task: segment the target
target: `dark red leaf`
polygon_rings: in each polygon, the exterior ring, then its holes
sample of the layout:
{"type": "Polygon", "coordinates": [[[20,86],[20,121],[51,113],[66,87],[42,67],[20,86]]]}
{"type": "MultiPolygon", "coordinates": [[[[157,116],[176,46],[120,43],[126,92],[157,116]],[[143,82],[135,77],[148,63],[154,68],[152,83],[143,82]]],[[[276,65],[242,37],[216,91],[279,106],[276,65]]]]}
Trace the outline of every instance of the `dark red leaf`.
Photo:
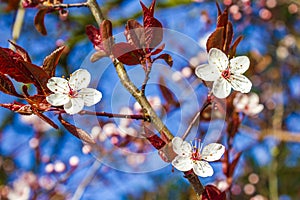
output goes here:
{"type": "Polygon", "coordinates": [[[90,144],[94,144],[95,142],[91,136],[83,130],[75,126],[64,120],[61,116],[60,114],[58,118],[62,125],[72,134],[76,137],[85,142],[90,144]]]}
{"type": "Polygon", "coordinates": [[[222,14],[218,16],[217,23],[217,27],[223,27],[227,26],[228,20],[228,14],[227,7],[222,14]]]}
{"type": "Polygon", "coordinates": [[[136,48],[128,43],[121,42],[121,43],[114,44],[112,50],[113,55],[120,61],[125,64],[130,65],[135,65],[139,64],[141,59],[142,59],[142,56],[136,48]]]}
{"type": "Polygon", "coordinates": [[[36,115],[44,121],[53,127],[53,128],[58,129],[59,127],[50,119],[46,116],[42,114],[43,113],[36,111],[34,108],[33,110],[34,114],[36,115]]]}
{"type": "Polygon", "coordinates": [[[0,91],[2,91],[4,93],[18,97],[23,98],[23,96],[17,93],[14,86],[12,82],[8,77],[1,73],[0,74],[0,91]]]}
{"type": "Polygon", "coordinates": [[[147,46],[147,48],[154,48],[159,45],[162,41],[163,37],[163,30],[162,25],[157,19],[152,17],[147,17],[149,18],[146,18],[144,23],[145,31],[145,42],[147,46]]]}
{"type": "Polygon", "coordinates": [[[154,11],[156,0],[153,0],[149,8],[148,8],[140,1],[141,6],[142,6],[144,17],[145,19],[146,15],[148,17],[153,17],[154,15],[154,11]]]}
{"type": "Polygon", "coordinates": [[[226,54],[228,54],[231,42],[232,42],[233,36],[233,29],[231,21],[230,23],[229,21],[226,27],[226,32],[224,40],[225,40],[225,41],[224,45],[223,50],[226,54]]]}
{"type": "Polygon", "coordinates": [[[29,115],[33,114],[33,112],[31,108],[31,105],[22,104],[17,102],[13,102],[15,103],[1,104],[0,105],[0,106],[6,108],[10,110],[18,113],[24,115],[29,115]]]}
{"type": "Polygon", "coordinates": [[[171,68],[173,64],[173,60],[172,57],[168,54],[162,54],[160,55],[154,59],[154,61],[158,59],[163,59],[171,68]]]}
{"type": "Polygon", "coordinates": [[[230,49],[229,54],[230,59],[231,57],[235,56],[236,52],[236,49],[238,45],[241,41],[243,38],[243,36],[239,36],[234,42],[230,49]]]}
{"type": "Polygon", "coordinates": [[[112,35],[112,25],[111,21],[107,20],[105,20],[101,23],[100,30],[100,31],[102,39],[103,45],[102,43],[105,52],[109,55],[111,54],[111,50],[114,42],[112,35]]]}
{"type": "Polygon", "coordinates": [[[159,150],[159,149],[163,148],[166,144],[160,137],[155,134],[150,135],[152,136],[148,136],[146,137],[149,142],[157,149],[159,150]]]}
{"type": "Polygon", "coordinates": [[[161,45],[152,52],[151,51],[151,55],[156,55],[160,53],[164,50],[165,46],[164,42],[162,45],[161,45]]]}
{"type": "Polygon", "coordinates": [[[226,200],[226,194],[225,192],[221,192],[218,188],[212,185],[209,185],[205,186],[205,189],[203,193],[202,194],[202,200],[226,200]]]}
{"type": "Polygon", "coordinates": [[[58,48],[45,58],[43,62],[43,67],[42,65],[43,70],[47,73],[49,77],[53,77],[55,74],[55,70],[61,56],[65,47],[66,46],[62,46],[58,48]]]}
{"type": "Polygon", "coordinates": [[[0,47],[0,72],[9,76],[19,82],[26,83],[33,83],[37,88],[40,93],[43,92],[47,92],[48,90],[46,86],[47,81],[49,77],[43,70],[43,69],[31,63],[24,61],[22,56],[9,49],[0,47]]]}
{"type": "Polygon", "coordinates": [[[23,61],[21,61],[22,65],[26,70],[24,70],[25,74],[24,72],[23,77],[26,73],[31,79],[32,83],[36,86],[38,90],[38,94],[49,94],[50,92],[47,86],[47,84],[49,77],[48,75],[42,68],[35,65],[31,63],[23,61]]]}
{"type": "Polygon", "coordinates": [[[9,41],[15,48],[16,49],[16,53],[17,53],[22,57],[24,61],[31,62],[30,56],[29,55],[27,51],[18,45],[11,41],[9,41]]]}
{"type": "Polygon", "coordinates": [[[134,46],[138,49],[141,49],[145,47],[145,35],[144,31],[145,31],[142,25],[140,24],[135,20],[132,19],[127,21],[126,28],[124,33],[129,44],[133,45],[134,46]]]}
{"type": "Polygon", "coordinates": [[[48,11],[48,8],[42,8],[41,10],[40,8],[36,15],[34,19],[34,24],[37,31],[39,32],[43,35],[47,35],[47,31],[44,23],[45,14],[46,15],[48,11]]]}
{"type": "Polygon", "coordinates": [[[102,42],[102,38],[100,33],[98,29],[92,25],[87,25],[86,28],[86,33],[91,42],[93,43],[94,47],[101,47],[100,49],[102,50],[104,49],[101,46],[102,42]]]}
{"type": "Polygon", "coordinates": [[[225,43],[223,35],[224,35],[224,27],[220,27],[216,29],[209,37],[206,44],[207,50],[208,53],[211,48],[216,48],[222,50],[223,50],[224,43],[225,43]]]}

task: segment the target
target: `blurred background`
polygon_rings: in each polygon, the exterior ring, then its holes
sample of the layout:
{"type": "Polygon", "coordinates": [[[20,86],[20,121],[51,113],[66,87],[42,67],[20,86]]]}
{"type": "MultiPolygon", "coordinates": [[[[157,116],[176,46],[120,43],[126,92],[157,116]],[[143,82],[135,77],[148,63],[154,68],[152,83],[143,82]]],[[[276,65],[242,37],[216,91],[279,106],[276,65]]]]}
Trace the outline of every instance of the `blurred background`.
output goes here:
{"type": "MultiPolygon", "coordinates": [[[[69,121],[88,131],[99,142],[99,148],[93,149],[73,136],[63,128],[56,130],[34,116],[22,116],[0,107],[0,199],[99,199],[107,200],[122,199],[195,199],[195,194],[181,172],[172,169],[172,166],[162,162],[153,147],[139,135],[141,122],[130,120],[116,120],[100,117],[91,119],[84,116],[68,117],[69,121]]],[[[299,68],[300,58],[300,0],[227,0],[219,2],[222,8],[228,7],[228,12],[234,28],[234,39],[243,34],[244,38],[237,48],[237,55],[247,55],[252,63],[246,74],[251,80],[253,84],[252,92],[257,94],[264,109],[255,115],[245,114],[242,123],[233,141],[234,152],[243,152],[233,175],[233,183],[230,188],[231,199],[274,200],[285,200],[300,199],[300,144],[300,72],[299,68]]],[[[159,68],[152,76],[154,84],[166,85],[174,95],[172,101],[164,96],[164,89],[150,86],[147,95],[154,107],[175,135],[182,135],[192,118],[196,108],[201,107],[207,95],[207,89],[193,73],[195,66],[207,62],[205,46],[207,38],[216,27],[217,9],[214,1],[202,0],[157,0],[155,17],[161,21],[166,30],[166,34],[175,33],[175,37],[166,38],[166,48],[174,58],[174,67],[161,73],[159,68]],[[192,92],[188,99],[180,96],[183,89],[192,92]]],[[[95,51],[85,32],[85,25],[96,23],[87,8],[70,8],[67,17],[60,17],[57,12],[46,14],[45,21],[48,33],[45,37],[34,28],[34,18],[38,8],[19,9],[19,0],[2,0],[0,4],[0,47],[7,48],[13,36],[13,27],[16,21],[17,12],[24,12],[20,35],[15,38],[17,43],[28,51],[33,63],[40,66],[46,56],[59,46],[67,45],[56,71],[56,76],[66,76],[81,67],[89,69],[95,79],[91,84],[102,92],[104,97],[97,110],[102,111],[135,114],[141,112],[140,108],[128,94],[116,85],[118,81],[112,65],[106,60],[91,64],[88,57],[95,51]],[[102,75],[100,79],[93,72],[102,75]]],[[[116,40],[121,40],[126,22],[130,17],[142,22],[142,13],[139,1],[108,0],[99,2],[105,16],[113,22],[113,34],[117,35],[116,40]]],[[[214,184],[221,190],[228,187],[221,163],[213,163],[215,173],[213,177],[200,179],[203,184],[214,184]]],[[[210,140],[223,142],[225,132],[222,128],[216,136],[213,130],[208,133],[210,140]]],[[[0,103],[10,103],[18,100],[1,92],[0,103]]],[[[211,120],[211,127],[227,126],[219,120],[211,120]]],[[[196,132],[196,128],[189,137],[191,141],[196,132]]],[[[145,5],[150,5],[152,1],[144,0],[145,5]]],[[[81,1],[67,1],[63,3],[77,3],[81,1]]],[[[53,114],[48,114],[52,119],[57,120],[53,114]]],[[[132,77],[136,71],[131,71],[132,77]]],[[[203,129],[208,125],[204,124],[203,129]]]]}

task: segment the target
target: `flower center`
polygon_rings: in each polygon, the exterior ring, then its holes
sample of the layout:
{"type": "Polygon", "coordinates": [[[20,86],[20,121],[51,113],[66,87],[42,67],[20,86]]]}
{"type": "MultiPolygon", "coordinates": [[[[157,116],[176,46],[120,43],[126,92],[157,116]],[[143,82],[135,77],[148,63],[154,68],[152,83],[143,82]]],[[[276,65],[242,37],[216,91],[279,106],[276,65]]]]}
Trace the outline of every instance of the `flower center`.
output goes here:
{"type": "Polygon", "coordinates": [[[225,79],[229,79],[229,78],[231,74],[229,68],[225,69],[227,70],[222,71],[222,77],[225,79]]]}
{"type": "Polygon", "coordinates": [[[202,160],[201,159],[201,153],[200,151],[202,146],[201,144],[201,140],[197,139],[196,138],[193,142],[193,148],[191,156],[191,160],[196,161],[202,160]]]}
{"type": "Polygon", "coordinates": [[[78,93],[78,92],[72,89],[68,83],[69,90],[69,94],[68,94],[70,98],[74,98],[77,97],[78,93]]]}

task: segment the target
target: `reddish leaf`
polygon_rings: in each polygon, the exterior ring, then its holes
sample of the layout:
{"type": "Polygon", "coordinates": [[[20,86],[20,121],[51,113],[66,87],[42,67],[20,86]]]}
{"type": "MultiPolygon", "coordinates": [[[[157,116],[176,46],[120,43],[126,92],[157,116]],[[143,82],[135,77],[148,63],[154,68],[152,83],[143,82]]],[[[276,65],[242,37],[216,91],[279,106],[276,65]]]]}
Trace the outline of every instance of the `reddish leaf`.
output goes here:
{"type": "Polygon", "coordinates": [[[94,47],[96,46],[100,47],[102,42],[102,38],[100,33],[98,29],[92,25],[87,25],[86,28],[86,33],[91,42],[93,43],[94,47]]]}
{"type": "Polygon", "coordinates": [[[144,31],[145,31],[142,25],[141,25],[135,20],[132,19],[127,21],[126,28],[124,33],[129,44],[133,45],[134,46],[138,49],[141,49],[145,47],[145,36],[144,31]]]}
{"type": "Polygon", "coordinates": [[[34,24],[37,31],[39,32],[43,35],[47,35],[47,31],[44,23],[45,14],[46,15],[48,11],[48,8],[42,8],[41,10],[40,8],[36,15],[34,19],[34,24]]]}
{"type": "Polygon", "coordinates": [[[46,116],[39,112],[34,109],[33,110],[34,114],[36,115],[44,121],[53,127],[53,128],[58,129],[59,127],[50,119],[46,116]]]}
{"type": "Polygon", "coordinates": [[[223,27],[227,26],[228,20],[228,13],[227,8],[226,8],[223,13],[218,16],[217,23],[217,27],[223,27]]]}
{"type": "Polygon", "coordinates": [[[47,86],[47,84],[49,77],[48,75],[42,68],[35,65],[31,63],[23,61],[21,61],[22,64],[26,70],[23,71],[25,72],[23,75],[24,77],[25,73],[31,78],[32,83],[36,86],[38,90],[38,94],[49,94],[50,91],[49,90],[47,86]]]}
{"type": "Polygon", "coordinates": [[[43,62],[43,67],[42,65],[43,70],[47,73],[49,77],[53,77],[55,74],[55,70],[61,56],[65,47],[66,46],[62,46],[58,48],[45,58],[43,62]]]}
{"type": "MultiPolygon", "coordinates": [[[[44,111],[48,110],[51,106],[46,100],[45,96],[43,95],[35,95],[33,96],[27,97],[26,100],[31,106],[39,111],[44,111]]],[[[26,91],[24,91],[24,85],[23,88],[24,93],[26,93],[26,91]]]]}
{"type": "Polygon", "coordinates": [[[224,40],[225,40],[223,50],[226,54],[228,54],[231,42],[232,42],[233,36],[233,29],[231,21],[230,23],[229,21],[226,27],[226,34],[224,40]]]}
{"type": "Polygon", "coordinates": [[[60,114],[58,118],[62,125],[72,134],[76,137],[83,141],[88,143],[90,144],[94,144],[95,142],[91,136],[83,130],[71,124],[63,119],[62,118],[60,114]]]}
{"type": "Polygon", "coordinates": [[[154,59],[154,61],[158,59],[163,59],[171,68],[173,64],[173,60],[172,57],[168,54],[162,54],[160,55],[154,59]]]}
{"type": "Polygon", "coordinates": [[[24,61],[31,62],[30,56],[29,55],[27,51],[18,45],[11,41],[9,41],[15,48],[16,49],[16,53],[17,53],[22,57],[24,61]]]}
{"type": "Polygon", "coordinates": [[[159,149],[163,148],[166,144],[160,137],[155,134],[150,135],[152,136],[147,136],[147,140],[157,149],[159,150],[159,149]]]}
{"type": "Polygon", "coordinates": [[[221,192],[218,188],[212,185],[209,185],[205,186],[205,189],[203,193],[202,194],[202,200],[226,200],[226,194],[225,192],[221,192]]]}
{"type": "Polygon", "coordinates": [[[156,0],[153,0],[149,8],[149,9],[140,1],[141,6],[142,6],[144,17],[146,16],[149,17],[153,17],[154,15],[154,11],[156,0]]]}
{"type": "Polygon", "coordinates": [[[0,106],[6,108],[10,110],[18,113],[24,115],[29,115],[33,114],[33,112],[30,105],[27,105],[16,102],[12,103],[4,104],[0,104],[0,106]]]}
{"type": "Polygon", "coordinates": [[[223,37],[224,33],[224,27],[220,27],[216,29],[209,37],[207,41],[206,48],[207,46],[207,51],[208,53],[211,48],[217,48],[221,50],[223,50],[223,47],[225,42],[223,37]]]}
{"type": "Polygon", "coordinates": [[[237,165],[240,158],[242,154],[242,152],[237,153],[234,157],[234,158],[229,167],[228,178],[233,176],[234,170],[235,172],[236,165],[237,165]]]}
{"type": "Polygon", "coordinates": [[[128,43],[121,42],[121,43],[114,44],[112,50],[113,55],[120,61],[125,64],[130,65],[135,65],[139,64],[142,57],[138,50],[133,46],[128,43]]]}
{"type": "Polygon", "coordinates": [[[147,18],[145,24],[144,22],[145,32],[145,41],[147,45],[147,48],[154,48],[161,43],[161,42],[163,38],[163,33],[162,24],[155,18],[154,18],[150,17],[152,18],[147,18]]]}
{"type": "Polygon", "coordinates": [[[100,32],[102,37],[103,47],[104,49],[107,53],[109,56],[111,53],[111,51],[113,43],[114,43],[112,35],[112,25],[111,21],[107,20],[104,20],[101,24],[100,28],[100,32]]]}
{"type": "Polygon", "coordinates": [[[4,93],[18,97],[23,98],[23,96],[17,93],[13,84],[10,79],[6,76],[4,74],[0,73],[0,91],[2,91],[4,93]]]}
{"type": "Polygon", "coordinates": [[[234,42],[230,49],[229,53],[229,57],[231,57],[235,56],[236,52],[236,49],[238,45],[241,41],[243,38],[243,36],[239,36],[234,42]]]}
{"type": "Polygon", "coordinates": [[[160,53],[164,50],[165,46],[164,42],[162,45],[161,45],[152,52],[151,51],[151,55],[155,55],[160,53]]]}

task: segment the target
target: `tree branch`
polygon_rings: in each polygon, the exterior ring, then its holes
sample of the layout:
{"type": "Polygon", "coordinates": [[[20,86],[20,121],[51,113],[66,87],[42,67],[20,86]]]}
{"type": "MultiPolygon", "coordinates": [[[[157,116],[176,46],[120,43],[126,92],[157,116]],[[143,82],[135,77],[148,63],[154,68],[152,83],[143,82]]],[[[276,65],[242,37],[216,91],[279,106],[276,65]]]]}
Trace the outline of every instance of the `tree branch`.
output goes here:
{"type": "Polygon", "coordinates": [[[97,112],[82,110],[82,111],[78,113],[81,115],[90,115],[101,116],[111,118],[123,118],[128,119],[143,120],[148,122],[152,121],[151,120],[149,116],[142,115],[138,115],[122,114],[117,114],[105,112],[97,112]]]}

